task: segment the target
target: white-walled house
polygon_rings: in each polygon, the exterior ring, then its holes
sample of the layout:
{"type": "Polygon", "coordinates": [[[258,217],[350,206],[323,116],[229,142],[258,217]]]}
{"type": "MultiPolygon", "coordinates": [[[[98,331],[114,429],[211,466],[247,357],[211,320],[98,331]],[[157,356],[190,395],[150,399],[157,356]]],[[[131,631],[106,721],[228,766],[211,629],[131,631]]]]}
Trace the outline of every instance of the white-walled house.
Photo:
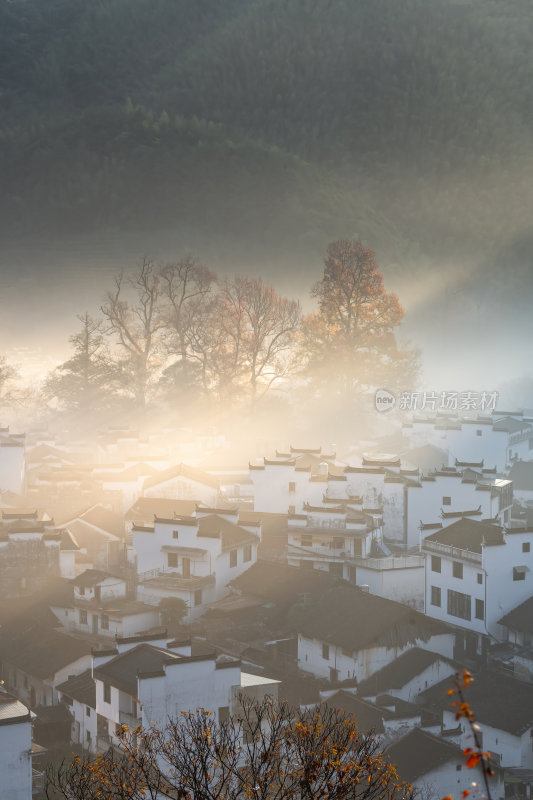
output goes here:
{"type": "Polygon", "coordinates": [[[254,510],[258,512],[303,514],[305,504],[319,505],[327,485],[328,472],[334,469],[334,456],[323,456],[320,450],[314,451],[297,451],[289,453],[278,453],[274,459],[263,458],[260,462],[249,465],[249,475],[253,486],[254,510]]]}
{"type": "Polygon", "coordinates": [[[170,719],[179,719],[182,712],[194,712],[202,708],[216,715],[217,721],[223,721],[231,714],[241,692],[250,694],[257,699],[267,695],[276,699],[278,682],[242,673],[239,661],[216,657],[214,653],[203,655],[191,655],[190,644],[185,643],[167,646],[164,641],[141,642],[127,641],[117,643],[118,654],[94,652],[93,673],[96,691],[97,733],[97,750],[104,750],[116,740],[116,730],[119,725],[127,725],[131,728],[140,725],[145,729],[156,725],[161,731],[170,719]]]}
{"type": "Polygon", "coordinates": [[[88,642],[78,639],[42,625],[37,620],[33,625],[27,624],[19,627],[15,622],[0,628],[0,662],[1,676],[5,686],[25,704],[32,708],[58,704],[57,686],[65,681],[70,675],[78,675],[91,666],[91,648],[88,642]]]}
{"type": "MultiPolygon", "coordinates": [[[[462,749],[456,744],[419,727],[415,727],[387,748],[385,754],[396,767],[400,780],[409,782],[425,800],[438,800],[446,796],[461,797],[464,792],[472,792],[474,783],[480,785],[484,782],[480,766],[473,769],[467,767],[462,749]]],[[[491,781],[491,796],[496,800],[504,796],[500,770],[495,770],[495,776],[491,781]]]]}
{"type": "Polygon", "coordinates": [[[100,504],[94,504],[82,512],[71,515],[61,522],[62,527],[67,528],[73,535],[79,547],[85,563],[85,569],[89,565],[95,569],[112,570],[123,566],[125,561],[125,523],[123,517],[100,504]]]}
{"type": "Polygon", "coordinates": [[[85,752],[96,754],[97,742],[96,688],[91,667],[79,675],[70,676],[67,680],[57,686],[59,701],[68,706],[72,719],[71,741],[82,746],[85,752]]]}
{"type": "Polygon", "coordinates": [[[416,418],[403,425],[403,434],[414,447],[430,444],[448,452],[448,466],[452,466],[456,460],[471,462],[478,462],[482,460],[487,467],[494,467],[499,472],[503,472],[515,460],[531,460],[533,456],[533,425],[518,415],[494,415],[494,417],[463,418],[425,417],[416,418]]]}
{"type": "Polygon", "coordinates": [[[228,592],[227,585],[256,562],[258,549],[261,538],[261,526],[257,523],[240,524],[238,509],[222,509],[198,507],[195,514],[189,517],[179,516],[168,519],[156,518],[152,526],[132,526],[133,551],[138,578],[138,599],[156,606],[164,597],[175,597],[183,599],[188,607],[188,620],[193,619],[203,613],[207,604],[223,598],[228,592]]]}
{"type": "Polygon", "coordinates": [[[321,597],[320,602],[310,604],[294,623],[298,630],[298,667],[318,678],[327,678],[334,682],[355,679],[359,682],[366,680],[407,651],[416,646],[449,658],[453,656],[454,634],[451,628],[407,606],[373,595],[347,583],[343,582],[321,597]]]}
{"type": "Polygon", "coordinates": [[[0,597],[15,597],[31,593],[42,586],[48,579],[55,577],[72,578],[75,574],[75,560],[79,547],[68,529],[55,527],[54,521],[47,516],[35,511],[8,511],[3,509],[0,524],[0,597]]]}
{"type": "Polygon", "coordinates": [[[14,434],[10,433],[9,428],[0,428],[0,492],[12,492],[18,495],[22,495],[25,490],[25,483],[26,479],[25,468],[25,434],[14,434]]]}
{"type": "MultiPolygon", "coordinates": [[[[200,502],[209,507],[216,507],[220,497],[220,482],[218,478],[200,469],[182,463],[158,473],[144,481],[142,493],[143,497],[177,499],[190,499],[200,502]]],[[[130,503],[128,508],[134,503],[130,503]]]]}
{"type": "Polygon", "coordinates": [[[374,594],[424,609],[424,561],[419,554],[395,554],[384,544],[380,509],[364,510],[360,497],[350,501],[334,500],[324,497],[322,506],[313,507],[304,505],[305,514],[290,515],[288,519],[288,545],[287,558],[289,565],[328,571],[332,575],[366,587],[374,594]]]}
{"type": "Polygon", "coordinates": [[[441,655],[418,647],[414,647],[406,651],[393,661],[367,679],[359,683],[357,689],[358,696],[375,701],[378,696],[386,694],[407,702],[416,702],[421,692],[455,674],[457,670],[457,663],[441,655]]]}
{"type": "MultiPolygon", "coordinates": [[[[486,668],[474,674],[474,679],[468,687],[468,704],[474,709],[483,750],[490,752],[493,759],[507,772],[513,769],[527,769],[530,776],[533,766],[533,684],[514,678],[504,671],[486,668]]],[[[462,749],[474,746],[472,733],[468,721],[463,718],[458,723],[447,692],[452,683],[448,679],[430,688],[420,696],[420,701],[427,709],[438,710],[442,713],[442,728],[448,730],[456,730],[456,741],[462,749]]],[[[530,782],[529,775],[526,782],[530,782]]]]}
{"type": "Polygon", "coordinates": [[[143,603],[128,596],[126,581],[122,578],[102,571],[91,569],[82,573],[72,581],[72,593],[70,597],[64,598],[51,604],[51,609],[60,623],[68,632],[89,634],[112,638],[116,636],[132,636],[159,625],[160,619],[158,610],[154,606],[143,603]]]}
{"type": "Polygon", "coordinates": [[[465,645],[471,653],[478,652],[483,645],[483,637],[502,638],[503,630],[499,622],[502,616],[533,595],[533,552],[533,531],[524,529],[505,529],[489,523],[478,522],[469,518],[465,518],[421,539],[421,549],[425,557],[426,585],[426,615],[465,629],[465,645]]]}
{"type": "Polygon", "coordinates": [[[27,707],[14,696],[0,687],[0,770],[1,788],[0,792],[3,800],[31,800],[32,796],[32,725],[31,714],[27,707]]]}

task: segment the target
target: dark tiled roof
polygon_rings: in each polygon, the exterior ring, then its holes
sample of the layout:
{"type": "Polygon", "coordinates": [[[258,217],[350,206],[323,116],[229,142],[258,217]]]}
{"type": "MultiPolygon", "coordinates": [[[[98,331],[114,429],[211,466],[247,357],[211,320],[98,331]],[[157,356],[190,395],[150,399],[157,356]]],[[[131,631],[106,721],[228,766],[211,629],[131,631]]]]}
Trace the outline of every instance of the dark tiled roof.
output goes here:
{"type": "MultiPolygon", "coordinates": [[[[468,702],[474,711],[478,722],[519,736],[533,725],[533,684],[518,680],[503,672],[492,669],[486,669],[474,675],[474,679],[468,688],[468,702]]],[[[452,685],[451,680],[445,680],[423,692],[419,698],[427,707],[451,710],[450,701],[447,691],[452,685]]]]}
{"type": "Polygon", "coordinates": [[[354,717],[361,732],[375,731],[377,733],[384,732],[383,719],[391,716],[387,710],[379,708],[374,704],[367,701],[348,692],[341,690],[326,700],[324,704],[327,706],[342,710],[347,714],[354,717]]]}
{"type": "Polygon", "coordinates": [[[417,676],[437,661],[446,659],[436,654],[418,647],[414,647],[401,655],[392,662],[358,685],[358,695],[363,696],[375,696],[387,692],[391,689],[400,689],[417,676]]]}
{"type": "Polygon", "coordinates": [[[176,514],[186,516],[192,515],[199,501],[195,500],[189,500],[158,498],[139,498],[126,514],[124,519],[137,523],[153,523],[154,517],[165,518],[171,518],[176,514]]]}
{"type": "Polygon", "coordinates": [[[56,687],[59,691],[68,697],[93,708],[96,708],[96,693],[95,682],[92,676],[92,671],[89,669],[77,676],[72,676],[66,681],[56,687]]]}
{"type": "Polygon", "coordinates": [[[88,569],[72,580],[73,584],[81,588],[92,587],[109,578],[113,578],[116,577],[107,572],[95,569],[88,569]]]}
{"type": "Polygon", "coordinates": [[[533,634],[533,597],[531,597],[500,619],[499,624],[504,625],[510,629],[530,634],[533,634]]]}
{"type": "Polygon", "coordinates": [[[199,537],[214,538],[212,537],[221,538],[223,548],[228,548],[240,545],[246,543],[250,543],[259,541],[258,537],[254,534],[218,515],[212,514],[199,518],[199,537]]]}
{"type": "Polygon", "coordinates": [[[424,547],[424,542],[434,542],[481,554],[483,541],[487,545],[505,544],[501,528],[497,526],[464,517],[460,520],[430,535],[423,540],[422,547],[424,547]]]}
{"type": "Polygon", "coordinates": [[[90,643],[35,624],[21,629],[15,626],[0,630],[0,661],[7,662],[16,666],[28,674],[40,678],[49,678],[62,668],[66,667],[91,652],[90,643]]]}
{"type": "Polygon", "coordinates": [[[15,697],[4,690],[0,688],[0,726],[12,724],[18,724],[25,721],[30,722],[31,716],[28,708],[15,697]]]}
{"type": "Polygon", "coordinates": [[[105,681],[135,697],[137,696],[137,677],[139,673],[149,673],[161,671],[166,664],[182,660],[181,656],[158,647],[143,643],[111,659],[94,670],[95,678],[105,681]]]}
{"type": "Polygon", "coordinates": [[[319,598],[331,587],[337,582],[326,573],[315,570],[308,571],[281,563],[262,561],[253,565],[245,572],[232,582],[233,587],[244,594],[260,599],[265,603],[269,602],[280,603],[297,603],[303,595],[319,598]]]}
{"type": "Polygon", "coordinates": [[[107,509],[101,505],[94,505],[78,517],[89,524],[99,528],[109,533],[118,538],[123,538],[125,533],[124,519],[121,516],[107,509]]]}
{"type": "Polygon", "coordinates": [[[493,425],[493,430],[506,432],[510,434],[524,430],[532,427],[529,423],[517,420],[512,417],[503,417],[503,418],[496,420],[493,425]]]}
{"type": "Polygon", "coordinates": [[[303,636],[336,645],[353,652],[373,646],[404,647],[410,643],[414,645],[419,639],[428,640],[432,635],[447,633],[450,629],[444,623],[431,619],[407,606],[363,591],[355,586],[343,582],[333,587],[316,602],[294,613],[294,624],[303,636]]]}
{"type": "Polygon", "coordinates": [[[392,763],[396,765],[399,776],[401,780],[413,783],[434,770],[451,761],[462,764],[464,757],[460,748],[419,728],[415,728],[394,743],[386,750],[386,754],[392,763]]]}

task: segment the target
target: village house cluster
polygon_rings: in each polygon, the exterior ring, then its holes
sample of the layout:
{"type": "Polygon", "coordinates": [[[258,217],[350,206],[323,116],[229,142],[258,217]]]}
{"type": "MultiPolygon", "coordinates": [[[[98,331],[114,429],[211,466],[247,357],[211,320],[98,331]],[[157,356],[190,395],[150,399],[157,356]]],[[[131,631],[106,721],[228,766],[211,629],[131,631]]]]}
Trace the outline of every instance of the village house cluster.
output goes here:
{"type": "Polygon", "coordinates": [[[523,413],[498,411],[466,417],[448,413],[402,415],[402,429],[378,442],[321,447],[281,446],[268,442],[245,460],[234,458],[231,442],[212,430],[202,435],[181,429],[144,433],[124,428],[102,430],[95,443],[43,430],[28,430],[24,436],[0,428],[0,772],[13,800],[27,800],[39,785],[49,747],[97,755],[118,744],[119,725],[164,726],[165,720],[186,710],[209,709],[221,722],[237,710],[241,696],[278,698],[308,709],[324,702],[355,716],[362,730],[374,730],[403,779],[413,782],[431,800],[469,790],[480,774],[464,766],[463,749],[472,746],[470,727],[457,721],[447,693],[452,675],[465,666],[475,674],[469,698],[494,767],[493,798],[530,798],[533,781],[533,421],[523,413]]]}

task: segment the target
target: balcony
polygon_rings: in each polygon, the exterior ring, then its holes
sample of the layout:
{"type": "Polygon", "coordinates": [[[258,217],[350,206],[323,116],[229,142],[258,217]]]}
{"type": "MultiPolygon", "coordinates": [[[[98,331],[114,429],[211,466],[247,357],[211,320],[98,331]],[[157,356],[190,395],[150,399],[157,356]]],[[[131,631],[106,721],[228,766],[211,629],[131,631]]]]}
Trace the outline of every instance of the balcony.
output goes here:
{"type": "Polygon", "coordinates": [[[455,560],[464,561],[476,565],[482,565],[482,554],[466,550],[437,542],[429,541],[427,539],[422,542],[421,548],[422,552],[433,553],[455,560]]]}
{"type": "Polygon", "coordinates": [[[130,731],[132,731],[140,725],[142,724],[142,719],[134,714],[127,712],[119,711],[119,721],[121,725],[127,726],[130,731]]]}

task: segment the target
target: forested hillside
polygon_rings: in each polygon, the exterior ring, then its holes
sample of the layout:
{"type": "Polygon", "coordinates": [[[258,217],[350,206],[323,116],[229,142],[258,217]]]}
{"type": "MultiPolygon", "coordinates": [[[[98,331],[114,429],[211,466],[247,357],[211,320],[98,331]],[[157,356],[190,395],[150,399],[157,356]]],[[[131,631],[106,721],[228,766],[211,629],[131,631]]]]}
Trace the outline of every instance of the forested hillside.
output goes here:
{"type": "Polygon", "coordinates": [[[6,229],[32,231],[39,227],[85,230],[146,225],[198,225],[203,233],[216,229],[280,240],[291,234],[306,241],[315,234],[317,246],[333,236],[359,234],[398,251],[399,259],[408,240],[433,256],[485,253],[520,238],[529,225],[529,208],[533,199],[533,62],[530,56],[533,7],[527,0],[278,0],[38,0],[4,0],[0,5],[0,47],[1,203],[6,229]]]}

